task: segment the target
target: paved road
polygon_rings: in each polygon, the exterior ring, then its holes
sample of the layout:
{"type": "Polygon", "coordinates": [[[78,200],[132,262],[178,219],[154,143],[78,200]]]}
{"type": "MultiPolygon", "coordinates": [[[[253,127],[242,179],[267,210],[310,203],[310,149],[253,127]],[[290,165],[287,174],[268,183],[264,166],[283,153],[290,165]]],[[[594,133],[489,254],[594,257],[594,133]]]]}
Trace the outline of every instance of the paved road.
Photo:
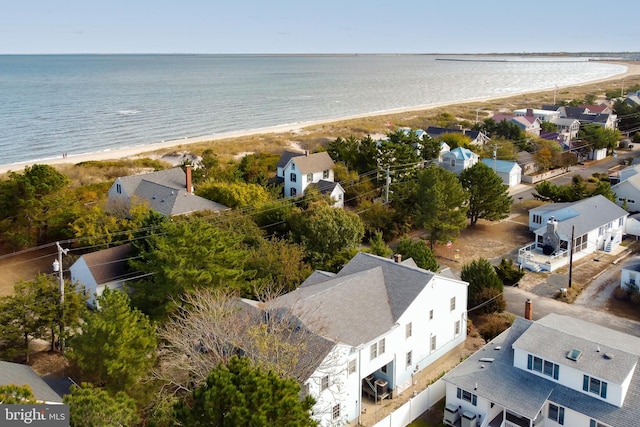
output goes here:
{"type": "MultiPolygon", "coordinates": [[[[552,298],[537,295],[533,293],[518,288],[508,287],[504,289],[504,295],[507,305],[507,311],[518,316],[524,317],[525,304],[528,299],[532,300],[533,315],[533,319],[537,320],[548,314],[553,313],[567,315],[627,333],[635,336],[640,337],[640,322],[616,316],[610,313],[605,311],[604,304],[595,304],[596,300],[585,297],[582,302],[578,301],[572,304],[561,302],[552,298]]],[[[594,281],[590,286],[597,290],[607,278],[607,275],[601,279],[603,282],[594,281]]],[[[615,281],[612,281],[607,284],[607,289],[611,290],[617,285],[615,281]]],[[[612,269],[612,274],[615,278],[615,269],[612,269]]]]}

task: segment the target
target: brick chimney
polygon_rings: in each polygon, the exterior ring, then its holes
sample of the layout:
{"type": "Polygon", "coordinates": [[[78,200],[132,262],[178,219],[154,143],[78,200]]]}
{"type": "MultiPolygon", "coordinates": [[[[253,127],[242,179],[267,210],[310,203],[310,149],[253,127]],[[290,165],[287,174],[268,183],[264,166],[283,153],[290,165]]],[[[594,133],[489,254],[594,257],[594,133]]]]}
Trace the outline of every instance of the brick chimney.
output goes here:
{"type": "Polygon", "coordinates": [[[532,317],[533,313],[532,311],[533,309],[532,304],[533,304],[531,299],[527,299],[525,303],[525,309],[524,318],[528,320],[533,320],[532,317]]]}
{"type": "Polygon", "coordinates": [[[192,166],[190,165],[186,165],[185,167],[186,181],[186,189],[187,193],[193,193],[192,178],[192,166]]]}
{"type": "Polygon", "coordinates": [[[401,263],[402,261],[402,255],[400,254],[395,254],[393,258],[395,263],[401,263]]]}
{"type": "Polygon", "coordinates": [[[531,117],[535,114],[533,114],[533,109],[529,108],[527,108],[526,111],[526,115],[527,117],[531,117]]]}

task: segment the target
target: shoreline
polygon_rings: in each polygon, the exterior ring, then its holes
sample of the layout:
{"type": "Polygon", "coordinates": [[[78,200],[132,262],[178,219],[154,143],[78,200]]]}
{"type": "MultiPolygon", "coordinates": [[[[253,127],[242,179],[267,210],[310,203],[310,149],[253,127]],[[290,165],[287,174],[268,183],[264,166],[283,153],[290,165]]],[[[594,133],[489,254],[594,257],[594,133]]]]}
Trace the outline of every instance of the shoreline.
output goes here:
{"type": "MultiPolygon", "coordinates": [[[[435,104],[365,113],[344,117],[279,125],[253,129],[227,132],[218,134],[189,137],[127,147],[116,148],[103,151],[85,153],[6,164],[0,164],[0,174],[23,171],[25,167],[40,164],[54,165],[73,164],[89,161],[119,160],[138,157],[145,154],[153,158],[160,158],[153,152],[174,149],[187,145],[266,134],[300,132],[309,127],[368,117],[373,117],[419,111],[425,111],[450,106],[493,101],[531,94],[551,91],[554,88],[527,91],[500,96],[495,96],[435,104]]],[[[555,87],[559,89],[585,86],[603,82],[619,80],[627,77],[640,75],[640,62],[622,61],[605,61],[604,62],[626,66],[626,71],[606,78],[592,80],[581,83],[555,87]]]]}

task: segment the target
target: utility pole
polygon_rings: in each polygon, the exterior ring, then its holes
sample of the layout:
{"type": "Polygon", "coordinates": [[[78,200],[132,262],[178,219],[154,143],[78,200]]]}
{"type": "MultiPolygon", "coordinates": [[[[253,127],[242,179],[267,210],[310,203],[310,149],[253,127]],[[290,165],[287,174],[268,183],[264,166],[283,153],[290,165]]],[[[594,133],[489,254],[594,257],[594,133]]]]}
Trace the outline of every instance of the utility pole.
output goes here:
{"type": "Polygon", "coordinates": [[[385,192],[385,202],[383,203],[388,204],[389,202],[389,188],[391,181],[390,175],[390,171],[388,167],[387,167],[386,171],[385,192]]]}
{"type": "Polygon", "coordinates": [[[59,339],[60,347],[60,351],[63,352],[63,343],[64,321],[64,280],[62,264],[62,258],[63,254],[67,255],[69,249],[64,249],[60,246],[59,242],[56,242],[58,253],[58,257],[53,263],[53,271],[58,273],[59,282],[60,302],[60,310],[61,314],[60,321],[60,334],[59,339]]]}
{"type": "Polygon", "coordinates": [[[572,262],[573,258],[574,234],[575,230],[575,226],[576,225],[572,226],[572,230],[570,246],[569,251],[570,249],[569,264],[568,289],[569,288],[571,288],[572,284],[572,270],[573,264],[572,262]]]}

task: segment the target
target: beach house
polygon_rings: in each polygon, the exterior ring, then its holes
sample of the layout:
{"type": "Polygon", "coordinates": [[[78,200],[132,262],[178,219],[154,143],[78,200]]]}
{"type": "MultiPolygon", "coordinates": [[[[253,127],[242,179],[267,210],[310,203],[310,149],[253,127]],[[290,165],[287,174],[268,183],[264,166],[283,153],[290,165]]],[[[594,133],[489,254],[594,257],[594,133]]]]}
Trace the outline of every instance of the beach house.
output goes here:
{"type": "Polygon", "coordinates": [[[576,261],[598,250],[609,252],[617,250],[625,233],[625,229],[628,213],[605,197],[600,194],[592,197],[575,202],[567,203],[550,203],[529,210],[529,230],[534,233],[534,242],[520,249],[518,256],[518,263],[523,267],[536,271],[554,271],[568,264],[570,255],[576,261]]]}
{"type": "Polygon", "coordinates": [[[550,314],[537,321],[517,318],[510,328],[491,341],[443,377],[446,387],[446,405],[443,419],[447,425],[468,426],[542,427],[575,426],[595,427],[639,425],[640,416],[640,338],[566,315],[550,314]]]}
{"type": "Polygon", "coordinates": [[[439,165],[444,168],[459,175],[464,170],[473,166],[479,161],[479,157],[477,154],[466,148],[461,147],[457,147],[441,154],[439,165]]]}
{"type": "Polygon", "coordinates": [[[152,209],[166,216],[184,215],[204,211],[220,212],[230,209],[225,206],[194,194],[194,188],[192,184],[192,173],[191,166],[186,166],[184,171],[181,166],[154,172],[117,178],[108,193],[108,208],[115,211],[128,211],[132,203],[146,203],[152,209]]]}
{"type": "Polygon", "coordinates": [[[343,425],[357,422],[366,406],[384,399],[394,399],[413,384],[414,375],[436,362],[464,344],[466,337],[467,284],[448,275],[435,273],[418,268],[412,260],[388,259],[365,253],[358,253],[336,274],[320,271],[316,271],[296,290],[263,304],[251,303],[270,312],[291,313],[299,322],[299,327],[307,328],[323,340],[314,340],[314,346],[307,346],[308,352],[319,352],[316,357],[302,356],[305,360],[315,360],[314,366],[306,366],[307,372],[303,380],[303,390],[316,400],[312,413],[321,426],[343,425]]]}
{"type": "Polygon", "coordinates": [[[118,246],[85,254],[70,266],[71,282],[75,285],[79,285],[83,287],[84,294],[88,296],[87,304],[92,308],[99,308],[96,299],[101,296],[105,288],[113,289],[122,289],[126,282],[137,276],[137,274],[130,274],[127,264],[127,261],[131,248],[129,244],[118,246]]]}
{"type": "Polygon", "coordinates": [[[333,201],[333,206],[338,207],[342,207],[344,202],[344,190],[341,185],[334,180],[334,163],[327,152],[321,152],[310,154],[306,150],[304,153],[284,152],[277,163],[277,181],[283,184],[285,197],[298,197],[304,195],[308,187],[317,188],[321,193],[329,196],[333,201]]]}

